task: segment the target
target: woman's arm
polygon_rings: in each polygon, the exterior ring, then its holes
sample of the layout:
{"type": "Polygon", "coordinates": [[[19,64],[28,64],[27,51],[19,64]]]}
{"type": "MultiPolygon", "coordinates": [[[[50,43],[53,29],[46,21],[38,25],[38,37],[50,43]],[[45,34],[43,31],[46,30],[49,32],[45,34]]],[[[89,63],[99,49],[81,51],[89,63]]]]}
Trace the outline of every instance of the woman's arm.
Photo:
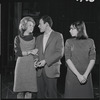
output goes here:
{"type": "Polygon", "coordinates": [[[36,49],[31,50],[27,52],[29,54],[38,55],[37,52],[38,54],[38,49],[34,48],[36,49]]]}
{"type": "Polygon", "coordinates": [[[89,43],[90,43],[90,45],[89,56],[88,54],[90,61],[86,70],[84,74],[84,78],[85,76],[86,80],[88,76],[91,71],[92,70],[95,63],[96,57],[95,45],[93,39],[91,39],[89,43]]]}
{"type": "Polygon", "coordinates": [[[22,53],[20,46],[20,41],[18,36],[16,36],[14,40],[14,45],[15,57],[17,58],[18,57],[22,57],[23,56],[22,53]]]}
{"type": "Polygon", "coordinates": [[[73,73],[77,76],[80,74],[76,68],[75,67],[73,63],[69,58],[66,62],[73,73]]]}
{"type": "Polygon", "coordinates": [[[93,67],[95,63],[95,60],[90,60],[89,64],[83,76],[87,79],[87,78],[93,67]]]}
{"type": "Polygon", "coordinates": [[[72,53],[71,48],[70,40],[67,40],[65,44],[65,56],[66,62],[68,65],[68,66],[70,69],[77,77],[80,82],[84,80],[85,83],[85,79],[83,77],[78,71],[75,67],[75,66],[71,60],[72,53]]]}
{"type": "Polygon", "coordinates": [[[14,49],[16,58],[19,57],[25,56],[28,55],[28,52],[24,51],[21,51],[20,44],[20,40],[18,36],[16,36],[14,40],[14,49]]]}
{"type": "Polygon", "coordinates": [[[75,67],[73,63],[69,58],[66,62],[71,70],[77,77],[80,82],[81,82],[85,79],[84,78],[78,71],[75,67]]]}

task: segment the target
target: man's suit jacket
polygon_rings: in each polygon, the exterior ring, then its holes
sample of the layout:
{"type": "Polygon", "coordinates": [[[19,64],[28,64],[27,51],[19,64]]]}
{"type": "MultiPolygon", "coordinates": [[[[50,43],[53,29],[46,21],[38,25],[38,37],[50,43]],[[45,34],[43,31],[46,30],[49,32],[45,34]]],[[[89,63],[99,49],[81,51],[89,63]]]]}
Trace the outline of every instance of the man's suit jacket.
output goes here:
{"type": "MultiPolygon", "coordinates": [[[[43,34],[37,37],[36,42],[36,47],[39,51],[38,52],[38,57],[39,61],[44,60],[46,61],[46,65],[44,66],[45,72],[47,76],[47,77],[52,78],[61,76],[60,75],[60,67],[61,63],[60,59],[63,57],[64,49],[64,42],[62,34],[58,32],[52,31],[47,42],[44,53],[43,52],[43,34]]],[[[44,68],[38,68],[37,73],[38,78],[41,74],[43,69],[44,68]]]]}

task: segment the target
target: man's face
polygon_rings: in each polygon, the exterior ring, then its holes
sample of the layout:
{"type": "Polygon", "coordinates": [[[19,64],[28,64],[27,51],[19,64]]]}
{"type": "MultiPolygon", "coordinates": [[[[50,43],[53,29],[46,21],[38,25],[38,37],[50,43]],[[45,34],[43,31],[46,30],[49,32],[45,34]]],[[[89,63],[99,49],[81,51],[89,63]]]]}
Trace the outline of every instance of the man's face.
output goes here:
{"type": "Polygon", "coordinates": [[[46,30],[47,24],[45,23],[44,25],[44,21],[41,19],[40,19],[38,27],[39,27],[40,31],[41,32],[45,32],[46,30]]]}

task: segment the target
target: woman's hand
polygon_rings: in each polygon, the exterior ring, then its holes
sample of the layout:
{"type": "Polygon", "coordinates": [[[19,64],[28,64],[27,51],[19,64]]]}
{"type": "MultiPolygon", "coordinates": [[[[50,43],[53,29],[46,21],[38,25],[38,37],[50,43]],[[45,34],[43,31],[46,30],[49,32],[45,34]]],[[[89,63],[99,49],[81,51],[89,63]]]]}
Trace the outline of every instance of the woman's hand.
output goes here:
{"type": "Polygon", "coordinates": [[[83,78],[84,78],[81,82],[83,85],[87,80],[87,79],[83,74],[83,78]]]}
{"type": "Polygon", "coordinates": [[[22,51],[22,55],[25,56],[29,55],[28,54],[28,52],[24,51],[22,51]]]}
{"type": "Polygon", "coordinates": [[[28,50],[28,54],[39,55],[37,54],[38,50],[39,49],[34,49],[29,51],[28,50]]]}
{"type": "Polygon", "coordinates": [[[80,83],[82,84],[86,82],[86,78],[82,75],[80,73],[77,77],[80,83]]]}
{"type": "Polygon", "coordinates": [[[85,74],[83,74],[84,80],[81,82],[84,83],[88,80],[87,79],[88,76],[85,74]],[[85,81],[85,82],[84,82],[84,81],[85,81]]]}

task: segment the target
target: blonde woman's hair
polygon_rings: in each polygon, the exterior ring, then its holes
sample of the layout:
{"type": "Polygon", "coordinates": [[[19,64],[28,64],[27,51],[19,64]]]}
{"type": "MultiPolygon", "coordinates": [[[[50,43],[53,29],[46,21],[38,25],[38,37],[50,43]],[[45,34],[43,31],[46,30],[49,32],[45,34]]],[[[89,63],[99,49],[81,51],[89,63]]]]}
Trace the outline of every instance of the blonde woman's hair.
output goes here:
{"type": "Polygon", "coordinates": [[[27,24],[30,20],[34,25],[36,24],[33,18],[29,16],[25,16],[27,17],[23,17],[20,21],[19,25],[19,29],[21,36],[27,29],[27,24]]]}

